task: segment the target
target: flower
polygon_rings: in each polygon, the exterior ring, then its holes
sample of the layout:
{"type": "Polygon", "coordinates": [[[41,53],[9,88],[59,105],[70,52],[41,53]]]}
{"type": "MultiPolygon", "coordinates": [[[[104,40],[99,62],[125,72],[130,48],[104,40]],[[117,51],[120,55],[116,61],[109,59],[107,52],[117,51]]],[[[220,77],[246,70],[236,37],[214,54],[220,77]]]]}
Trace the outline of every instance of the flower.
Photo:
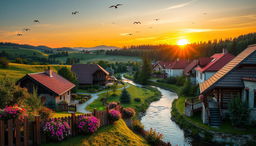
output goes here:
{"type": "Polygon", "coordinates": [[[78,127],[80,132],[85,134],[89,133],[93,133],[97,131],[97,130],[100,126],[100,122],[96,117],[92,116],[80,116],[78,119],[78,127]]]}
{"type": "Polygon", "coordinates": [[[26,115],[27,117],[27,113],[26,109],[23,108],[18,106],[16,103],[14,106],[7,106],[3,109],[0,109],[0,119],[5,119],[5,120],[18,118],[22,120],[22,118],[23,120],[26,115]]]}
{"type": "Polygon", "coordinates": [[[124,108],[122,111],[122,117],[126,119],[132,118],[135,114],[136,113],[134,109],[132,108],[124,108]]]}
{"type": "Polygon", "coordinates": [[[110,111],[109,109],[108,115],[110,120],[114,122],[115,121],[119,120],[121,117],[121,113],[119,111],[112,109],[110,111]]]}

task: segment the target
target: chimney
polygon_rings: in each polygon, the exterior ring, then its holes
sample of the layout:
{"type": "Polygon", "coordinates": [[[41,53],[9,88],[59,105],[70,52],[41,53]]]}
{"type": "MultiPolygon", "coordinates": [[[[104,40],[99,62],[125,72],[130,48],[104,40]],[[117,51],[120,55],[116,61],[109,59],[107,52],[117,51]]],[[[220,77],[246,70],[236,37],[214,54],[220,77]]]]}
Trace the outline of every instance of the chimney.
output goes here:
{"type": "Polygon", "coordinates": [[[224,54],[228,53],[227,49],[223,48],[222,54],[223,53],[224,54]]]}
{"type": "Polygon", "coordinates": [[[45,72],[49,77],[53,77],[52,71],[53,72],[49,66],[48,67],[48,68],[45,72]]]}

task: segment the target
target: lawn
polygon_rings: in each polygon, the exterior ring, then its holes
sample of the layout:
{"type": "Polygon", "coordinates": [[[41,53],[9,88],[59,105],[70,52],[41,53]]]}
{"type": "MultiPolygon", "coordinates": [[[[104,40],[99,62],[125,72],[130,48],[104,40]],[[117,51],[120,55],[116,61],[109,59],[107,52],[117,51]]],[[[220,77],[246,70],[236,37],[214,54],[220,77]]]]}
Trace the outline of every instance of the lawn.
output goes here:
{"type": "MultiPolygon", "coordinates": [[[[129,87],[127,89],[131,96],[131,103],[129,104],[122,104],[123,107],[132,107],[136,109],[136,111],[144,111],[148,104],[149,104],[149,100],[153,100],[153,99],[157,100],[158,92],[155,90],[147,88],[141,88],[131,85],[129,85],[129,87]],[[141,102],[137,102],[133,100],[136,98],[140,98],[141,100],[141,102]]],[[[95,108],[99,110],[104,110],[105,108],[106,107],[102,104],[101,99],[107,97],[107,102],[111,102],[114,101],[119,102],[119,98],[121,94],[121,90],[117,90],[116,93],[117,96],[110,96],[114,93],[111,91],[110,91],[107,93],[100,94],[98,99],[88,106],[87,109],[88,110],[92,111],[95,108]]]]}
{"type": "Polygon", "coordinates": [[[3,51],[7,52],[9,55],[19,57],[26,58],[26,57],[30,58],[33,57],[42,58],[46,58],[48,55],[38,50],[29,49],[23,48],[15,48],[7,46],[5,47],[0,47],[0,52],[3,51]]]}
{"type": "Polygon", "coordinates": [[[10,63],[8,68],[0,68],[0,79],[4,77],[6,77],[10,79],[12,79],[16,81],[28,73],[41,72],[45,71],[48,67],[48,66],[55,71],[56,71],[62,67],[71,67],[67,65],[30,65],[22,64],[10,63]]]}
{"type": "Polygon", "coordinates": [[[96,62],[100,61],[117,62],[122,62],[126,63],[130,61],[131,62],[136,62],[141,61],[141,59],[137,57],[121,56],[117,56],[101,54],[90,54],[74,53],[69,53],[69,56],[65,57],[60,57],[56,58],[56,60],[61,61],[63,63],[65,63],[67,58],[78,58],[80,59],[80,63],[96,62]]]}
{"type": "Polygon", "coordinates": [[[224,121],[220,127],[219,128],[215,128],[208,125],[202,123],[201,117],[201,113],[200,112],[195,114],[194,116],[190,117],[185,116],[184,113],[185,97],[179,97],[175,103],[175,106],[179,114],[183,116],[183,117],[186,121],[187,122],[195,126],[206,130],[210,130],[212,131],[225,133],[236,134],[254,134],[256,133],[256,129],[254,128],[246,128],[242,129],[233,127],[230,122],[231,121],[224,121]]]}
{"type": "Polygon", "coordinates": [[[89,136],[79,136],[71,138],[68,139],[62,142],[56,143],[45,144],[44,146],[75,146],[73,145],[80,146],[88,145],[103,146],[124,145],[139,146],[143,146],[148,145],[145,139],[138,135],[134,133],[128,128],[123,120],[119,120],[113,125],[109,125],[101,128],[95,133],[89,136]]]}

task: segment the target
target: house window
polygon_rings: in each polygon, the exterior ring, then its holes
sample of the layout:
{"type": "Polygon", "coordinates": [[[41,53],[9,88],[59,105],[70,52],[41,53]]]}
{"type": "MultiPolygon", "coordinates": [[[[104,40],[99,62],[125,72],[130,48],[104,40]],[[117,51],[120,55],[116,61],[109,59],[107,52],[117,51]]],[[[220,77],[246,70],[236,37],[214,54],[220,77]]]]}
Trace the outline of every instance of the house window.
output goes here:
{"type": "Polygon", "coordinates": [[[62,100],[62,96],[60,96],[60,100],[62,100]]]}
{"type": "Polygon", "coordinates": [[[204,74],[200,73],[200,79],[203,79],[203,75],[204,74]]]}
{"type": "Polygon", "coordinates": [[[246,89],[245,92],[246,99],[246,103],[249,107],[249,89],[246,89]]]}

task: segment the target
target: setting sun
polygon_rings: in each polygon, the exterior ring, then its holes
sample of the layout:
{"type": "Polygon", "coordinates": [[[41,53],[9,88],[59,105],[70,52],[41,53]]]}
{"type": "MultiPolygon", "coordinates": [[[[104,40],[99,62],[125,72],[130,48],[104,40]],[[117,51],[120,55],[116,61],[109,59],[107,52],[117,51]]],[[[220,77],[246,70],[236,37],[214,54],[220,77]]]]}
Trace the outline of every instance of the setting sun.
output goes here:
{"type": "Polygon", "coordinates": [[[177,45],[181,46],[189,44],[189,41],[186,39],[182,39],[177,41],[177,45]]]}

